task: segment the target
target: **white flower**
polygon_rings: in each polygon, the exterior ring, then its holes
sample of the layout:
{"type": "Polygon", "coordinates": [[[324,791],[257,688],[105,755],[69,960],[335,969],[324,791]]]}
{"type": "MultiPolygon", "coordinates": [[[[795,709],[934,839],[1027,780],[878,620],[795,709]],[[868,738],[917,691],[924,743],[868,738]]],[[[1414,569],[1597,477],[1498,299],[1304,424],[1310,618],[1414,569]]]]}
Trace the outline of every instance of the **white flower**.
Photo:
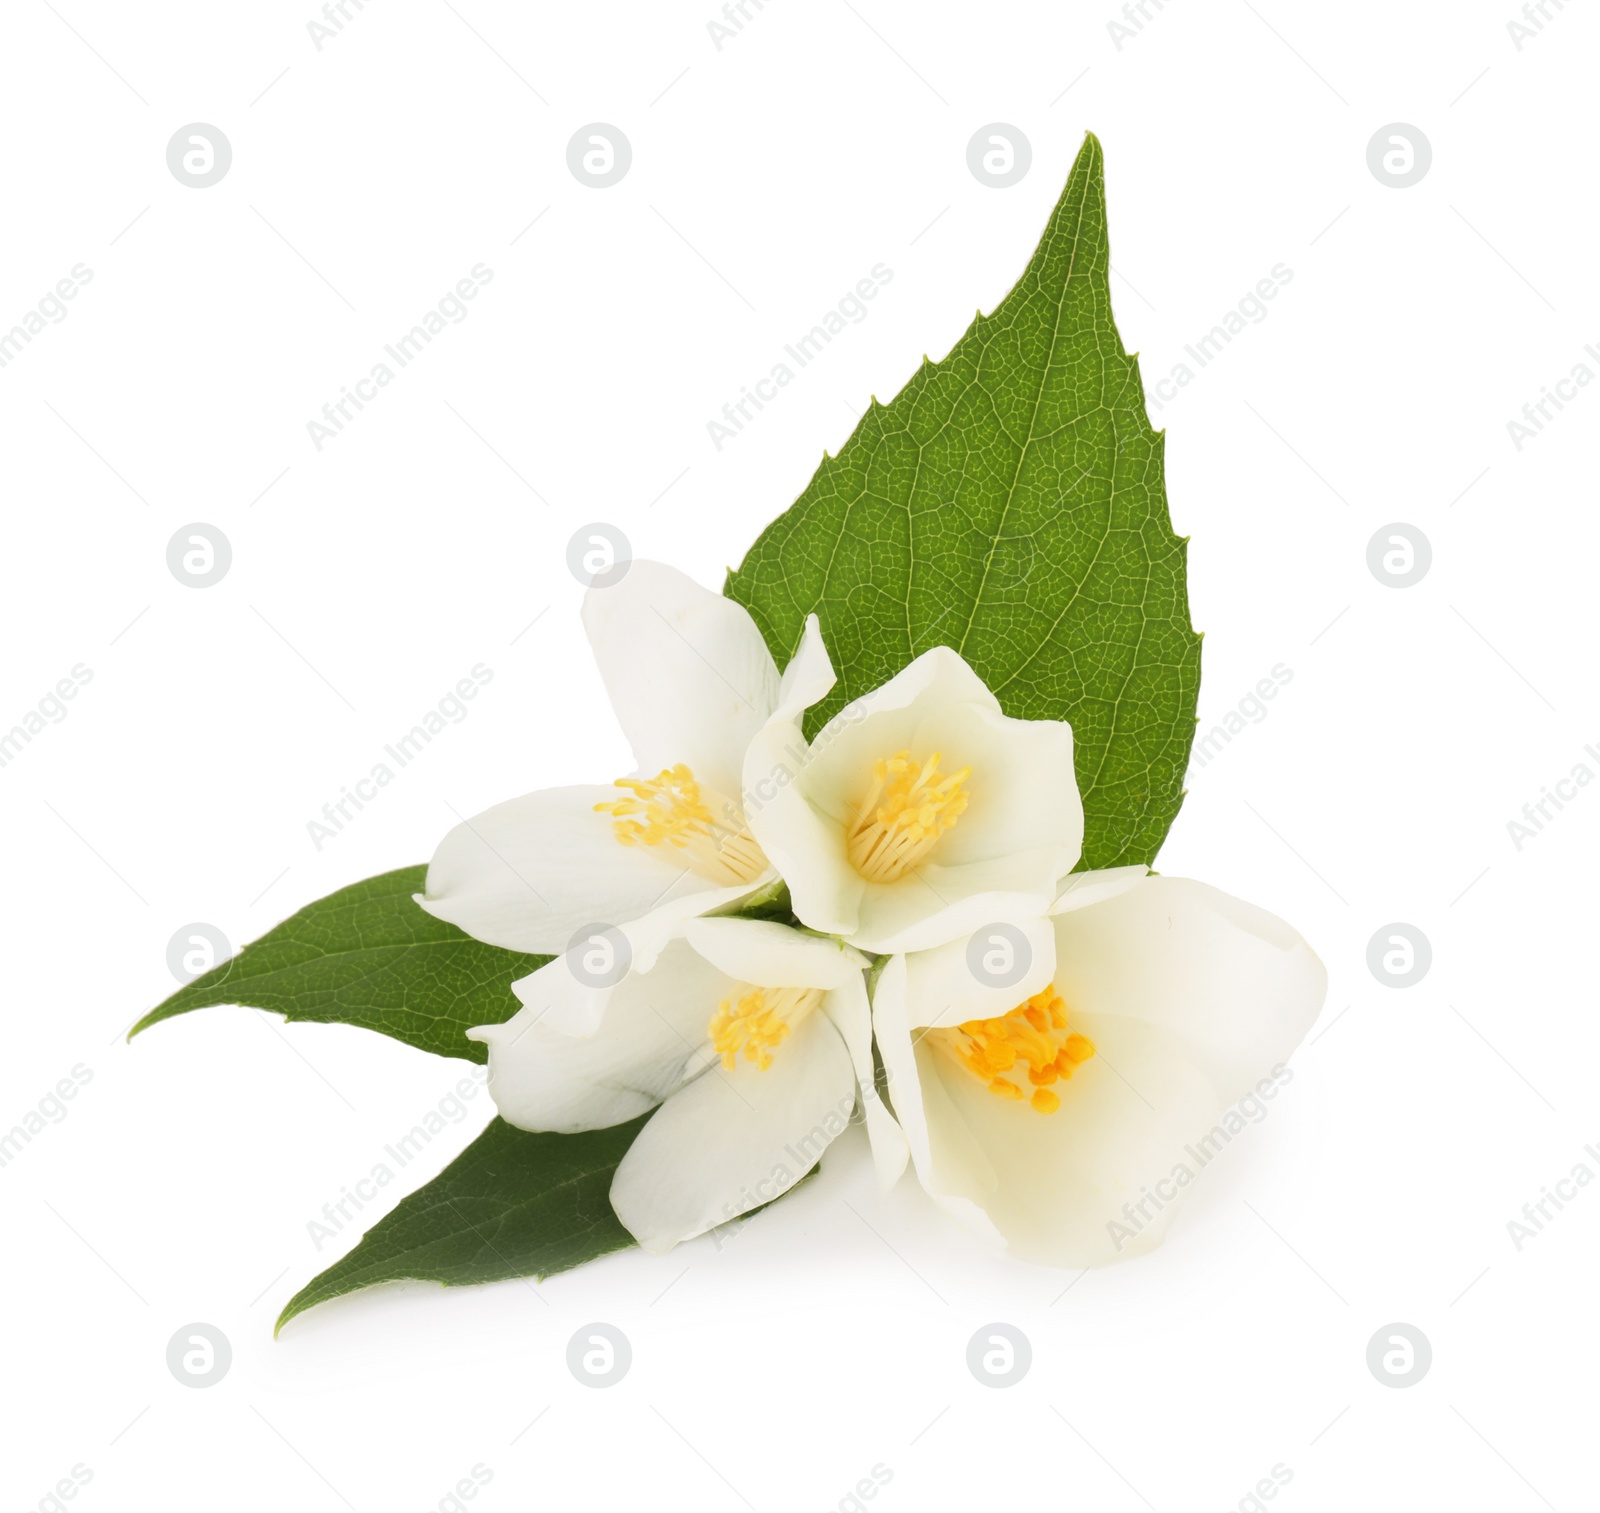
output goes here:
{"type": "Polygon", "coordinates": [[[993,932],[979,931],[972,970],[967,939],[889,960],[875,987],[873,1020],[896,1111],[921,1183],[942,1205],[1028,1259],[1059,1266],[1093,1266],[1144,1252],[1159,1244],[1187,1187],[1244,1121],[1229,1107],[1250,1098],[1262,1110],[1287,1077],[1283,1065],[1323,1005],[1326,971],[1296,931],[1266,912],[1195,881],[1146,876],[1136,867],[1070,876],[1051,916],[1024,928],[1032,964],[1010,987],[985,986],[982,956],[993,932]]]}
{"type": "Polygon", "coordinates": [[[827,691],[794,671],[796,697],[783,702],[751,744],[744,764],[750,831],[789,886],[794,912],[805,925],[878,954],[930,948],[993,921],[1042,915],[1080,854],[1084,821],[1073,764],[1072,731],[1065,722],[1009,719],[984,683],[955,650],[939,646],[918,657],[895,677],[839,712],[807,746],[800,729],[804,709],[827,691]]]}
{"type": "Polygon", "coordinates": [[[664,1251],[781,1195],[815,1164],[824,1148],[850,1124],[859,1096],[873,1147],[886,1181],[898,1176],[905,1160],[903,1139],[874,1089],[864,957],[840,943],[769,922],[724,918],[689,920],[661,950],[649,972],[633,971],[600,995],[599,1013],[588,1013],[593,990],[576,979],[569,956],[559,957],[515,985],[524,1008],[507,1023],[474,1028],[468,1035],[489,1045],[490,1090],[502,1118],[522,1129],[564,1133],[609,1127],[656,1108],[615,1172],[610,1200],[622,1223],[648,1251],[664,1251]],[[551,1024],[578,1020],[596,1025],[589,1035],[573,1035],[551,1024]]]}
{"type": "Polygon", "coordinates": [[[740,790],[745,749],[775,711],[792,707],[792,684],[801,677],[818,698],[832,685],[833,673],[812,619],[791,679],[781,679],[759,631],[745,608],[660,564],[636,560],[619,583],[587,592],[582,617],[603,680],[638,764],[637,775],[610,785],[547,789],[498,805],[453,829],[436,849],[419,905],[486,943],[533,954],[566,951],[577,930],[599,922],[625,934],[636,966],[646,968],[679,921],[731,903],[774,881],[775,873],[747,827],[740,790]]]}

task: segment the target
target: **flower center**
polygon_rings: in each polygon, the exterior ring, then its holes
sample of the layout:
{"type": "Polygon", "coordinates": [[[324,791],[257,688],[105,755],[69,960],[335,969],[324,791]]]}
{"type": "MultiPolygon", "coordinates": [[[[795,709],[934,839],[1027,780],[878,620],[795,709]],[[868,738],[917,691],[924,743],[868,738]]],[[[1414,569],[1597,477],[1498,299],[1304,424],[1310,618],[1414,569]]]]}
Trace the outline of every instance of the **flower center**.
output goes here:
{"type": "Polygon", "coordinates": [[[707,1033],[726,1070],[733,1071],[741,1053],[763,1071],[772,1065],[772,1052],[789,1034],[792,1028],[822,1001],[821,990],[813,988],[764,988],[751,986],[737,996],[724,999],[707,1026],[707,1033]]]}
{"type": "Polygon", "coordinates": [[[1082,1034],[1068,1032],[1064,1001],[1051,985],[999,1018],[967,1021],[954,1029],[930,1029],[927,1038],[986,1085],[991,1093],[1009,1100],[1022,1100],[1031,1085],[1030,1107],[1043,1115],[1057,1111],[1062,1101],[1051,1085],[1069,1079],[1078,1066],[1096,1054],[1093,1042],[1082,1034]]]}
{"type": "Polygon", "coordinates": [[[752,881],[768,869],[768,861],[749,831],[739,806],[722,794],[699,783],[688,766],[680,763],[648,779],[624,778],[613,784],[628,796],[594,806],[597,811],[611,814],[614,838],[623,846],[671,846],[683,853],[691,869],[716,882],[730,884],[752,881]]]}
{"type": "Polygon", "coordinates": [[[935,752],[924,762],[914,761],[907,750],[874,763],[873,786],[857,809],[857,817],[848,833],[848,856],[855,869],[870,882],[890,883],[899,879],[926,856],[941,835],[952,827],[967,806],[969,796],[963,784],[972,771],[969,767],[947,776],[939,773],[940,753],[935,752]]]}

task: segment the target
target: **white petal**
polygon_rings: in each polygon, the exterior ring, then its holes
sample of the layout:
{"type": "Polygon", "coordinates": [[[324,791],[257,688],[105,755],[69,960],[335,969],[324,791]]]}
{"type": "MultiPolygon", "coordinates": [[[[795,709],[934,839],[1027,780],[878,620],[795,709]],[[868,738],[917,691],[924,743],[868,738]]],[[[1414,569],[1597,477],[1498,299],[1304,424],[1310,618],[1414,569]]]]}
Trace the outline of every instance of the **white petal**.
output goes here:
{"type": "MultiPolygon", "coordinates": [[[[419,903],[427,911],[491,945],[534,954],[565,951],[575,931],[588,924],[624,925],[669,902],[716,890],[670,856],[668,848],[624,847],[614,839],[609,816],[595,812],[594,805],[617,797],[614,787],[580,786],[538,791],[499,805],[451,829],[436,850],[419,903]]],[[[695,909],[717,906],[703,899],[695,909]]]]}
{"type": "Polygon", "coordinates": [[[567,959],[561,956],[517,985],[525,1007],[505,1024],[476,1027],[467,1036],[489,1045],[490,1090],[502,1118],[522,1129],[565,1133],[612,1126],[647,1111],[704,1065],[708,1024],[718,1004],[736,985],[681,941],[665,949],[651,974],[628,976],[614,988],[597,994],[572,978],[567,959]],[[578,1038],[551,1027],[552,1016],[598,997],[602,1012],[593,1034],[578,1038]]]}
{"type": "Polygon", "coordinates": [[[1080,1013],[1138,1018],[1180,1042],[1182,1050],[1213,1082],[1219,1107],[1234,1103],[1289,1056],[1317,1017],[1326,992],[1326,970],[1299,934],[1274,915],[1199,882],[1152,876],[1117,897],[1056,917],[1057,987],[1066,1000],[1069,1020],[1080,1013]]]}
{"type": "Polygon", "coordinates": [[[934,1068],[924,1078],[921,1051],[914,1045],[907,999],[907,957],[891,956],[880,974],[873,995],[873,1024],[897,1119],[921,1185],[943,1208],[980,1236],[998,1243],[1002,1238],[988,1218],[984,1206],[999,1184],[992,1164],[955,1115],[934,1068]]]}
{"type": "Polygon", "coordinates": [[[946,950],[944,976],[891,962],[880,980],[874,1014],[881,1055],[893,1073],[896,1111],[924,1186],[951,1210],[970,1219],[977,1212],[1023,1257],[1061,1266],[1097,1265],[1141,1253],[1159,1243],[1189,1187],[1243,1121],[1224,1110],[1265,1081],[1303,1035],[1323,999],[1323,968],[1295,932],[1271,916],[1198,883],[1147,877],[1116,893],[1100,888],[1099,901],[1057,916],[1054,982],[1067,1001],[1069,1027],[1092,1038],[1097,1052],[1055,1089],[1062,1102],[1055,1114],[1039,1115],[1024,1101],[999,1099],[925,1035],[913,1042],[915,1023],[933,1018],[958,976],[946,950]]]}
{"type": "Polygon", "coordinates": [[[996,922],[1022,923],[1042,916],[1049,904],[1056,884],[1051,879],[1059,860],[1059,852],[1053,849],[1025,852],[950,868],[927,861],[893,884],[864,883],[854,931],[848,936],[860,949],[880,954],[923,951],[996,922]]]}
{"type": "Polygon", "coordinates": [[[1062,1101],[1057,1112],[1041,1116],[1025,1102],[997,1098],[975,1077],[924,1042],[917,1050],[928,1115],[947,1151],[974,1165],[981,1156],[996,1176],[995,1186],[979,1200],[987,1217],[1015,1253],[1029,1260],[1065,1268],[1098,1265],[1144,1253],[1158,1244],[1204,1163],[1189,1150],[1220,1110],[1211,1084],[1170,1039],[1139,1021],[1076,1014],[1070,1022],[1094,1039],[1097,1053],[1055,1088],[1062,1101]],[[925,1097],[930,1082],[938,1084],[945,1099],[925,1097]]]}
{"type": "Polygon", "coordinates": [[[799,720],[809,708],[826,696],[836,682],[836,674],[822,637],[818,617],[811,613],[806,620],[800,645],[782,675],[778,701],[772,717],[789,720],[799,720]]]}
{"type": "Polygon", "coordinates": [[[939,645],[921,654],[898,673],[842,711],[840,718],[850,717],[853,709],[857,720],[869,713],[875,714],[912,709],[930,693],[937,693],[940,702],[970,703],[999,713],[999,702],[983,681],[959,653],[949,646],[939,645]]]}
{"type": "Polygon", "coordinates": [[[778,695],[779,674],[757,626],[742,606],[697,584],[676,569],[636,559],[622,579],[609,587],[589,589],[584,599],[583,620],[606,688],[641,772],[649,776],[677,763],[687,763],[697,778],[732,799],[738,798],[742,759],[751,739],[771,714],[778,695]]]}
{"type": "Polygon", "coordinates": [[[825,696],[837,680],[822,640],[816,616],[808,616],[801,646],[784,672],[777,708],[751,743],[744,758],[742,800],[748,823],[779,874],[787,878],[783,858],[800,856],[819,845],[838,844],[831,825],[811,812],[794,794],[795,779],[806,761],[808,749],[802,730],[806,709],[825,696]],[[768,851],[764,836],[779,848],[768,851]]]}
{"type": "Polygon", "coordinates": [[[797,722],[786,731],[775,722],[757,737],[746,756],[746,820],[767,858],[788,884],[795,913],[810,927],[826,934],[848,936],[855,932],[866,884],[847,859],[844,831],[837,822],[808,803],[794,776],[804,763],[804,745],[797,722]]]}
{"type": "Polygon", "coordinates": [[[809,935],[780,923],[729,918],[691,920],[682,928],[685,937],[695,949],[733,979],[764,987],[783,988],[835,988],[860,975],[868,963],[858,952],[831,939],[809,935]]]}
{"type": "Polygon", "coordinates": [[[945,868],[1048,848],[1063,859],[1057,878],[1077,863],[1083,836],[1083,812],[1075,775],[1072,730],[1065,721],[1013,719],[986,704],[955,698],[945,686],[932,689],[907,712],[918,717],[908,742],[914,754],[940,751],[942,771],[971,767],[968,806],[956,825],[939,842],[934,853],[945,868]]]}
{"type": "Polygon", "coordinates": [[[659,952],[674,935],[680,933],[684,924],[712,910],[727,907],[761,889],[777,875],[769,871],[749,883],[707,888],[701,891],[677,894],[647,914],[620,927],[629,940],[634,970],[644,972],[651,969],[659,952]]]}
{"type": "Polygon", "coordinates": [[[880,688],[854,702],[826,725],[809,748],[778,741],[769,727],[746,760],[746,788],[774,770],[784,776],[746,810],[756,837],[789,886],[795,912],[809,927],[845,936],[864,949],[884,953],[932,947],[997,918],[1023,918],[1041,913],[1055,900],[1058,879],[1077,861],[1082,840],[1082,811],[1074,776],[1071,728],[1063,722],[1010,720],[973,670],[949,647],[926,652],[880,688]],[[868,790],[875,761],[903,749],[924,760],[938,751],[945,773],[971,767],[968,807],[922,865],[892,884],[866,883],[849,861],[846,835],[868,790]],[[972,901],[980,894],[1011,896],[998,915],[972,901]]]}
{"type": "MultiPolygon", "coordinates": [[[[601,969],[608,977],[616,972],[634,975],[651,973],[668,944],[682,938],[693,910],[735,900],[726,898],[740,889],[721,889],[693,895],[669,903],[613,932],[595,932],[578,939],[561,956],[568,964],[567,978],[573,985],[553,995],[549,984],[558,980],[544,967],[510,984],[524,1005],[541,1011],[540,1023],[569,1036],[588,1037],[600,1027],[612,989],[574,978],[569,968],[574,957],[582,962],[592,950],[604,965],[601,969]]],[[[728,981],[747,980],[729,976],[728,981]]]]}
{"type": "MultiPolygon", "coordinates": [[[[670,848],[623,847],[614,840],[609,817],[595,812],[593,804],[615,798],[617,789],[585,786],[541,791],[500,805],[454,828],[442,841],[429,868],[425,893],[414,897],[421,907],[489,944],[524,952],[555,955],[568,950],[580,930],[595,925],[618,928],[628,938],[634,970],[648,971],[660,949],[688,918],[734,903],[769,883],[776,875],[770,871],[746,884],[717,886],[683,867],[670,848]]],[[[572,1033],[588,1033],[575,1024],[567,1026],[572,1033]]]]}
{"type": "Polygon", "coordinates": [[[876,1172],[883,1189],[893,1186],[905,1169],[909,1152],[905,1137],[877,1089],[871,1046],[871,1018],[865,978],[859,973],[824,998],[823,1009],[847,1046],[853,1067],[876,1172]]]}
{"type": "Polygon", "coordinates": [[[1099,902],[1135,888],[1150,872],[1143,863],[1113,868],[1073,873],[1061,879],[1056,900],[1048,912],[1053,915],[1061,914],[1099,902]]]}
{"type": "Polygon", "coordinates": [[[905,958],[908,1024],[912,1031],[928,1027],[952,1027],[973,1019],[1002,1017],[1051,982],[1055,971],[1055,932],[1049,920],[1041,918],[1010,929],[1020,930],[1024,943],[1018,948],[1010,931],[978,932],[934,949],[912,953],[905,958]]]}
{"type": "MultiPolygon", "coordinates": [[[[922,749],[917,739],[933,710],[972,718],[998,714],[998,705],[974,672],[949,648],[940,647],[922,655],[885,684],[847,706],[819,731],[796,775],[795,792],[828,823],[832,833],[827,860],[849,869],[844,833],[869,785],[875,761],[917,744],[914,756],[926,758],[934,748],[922,749]]],[[[963,765],[958,752],[942,751],[942,770],[953,772],[963,765]]],[[[793,891],[796,880],[785,873],[793,891]]]]}
{"type": "Polygon", "coordinates": [[[830,1140],[847,1128],[855,1099],[855,1081],[848,1052],[827,1016],[809,1015],[779,1049],[767,1071],[743,1061],[733,1073],[715,1067],[672,1095],[645,1126],[619,1165],[610,1192],[617,1216],[645,1249],[661,1253],[783,1193],[810,1170],[830,1140]]]}

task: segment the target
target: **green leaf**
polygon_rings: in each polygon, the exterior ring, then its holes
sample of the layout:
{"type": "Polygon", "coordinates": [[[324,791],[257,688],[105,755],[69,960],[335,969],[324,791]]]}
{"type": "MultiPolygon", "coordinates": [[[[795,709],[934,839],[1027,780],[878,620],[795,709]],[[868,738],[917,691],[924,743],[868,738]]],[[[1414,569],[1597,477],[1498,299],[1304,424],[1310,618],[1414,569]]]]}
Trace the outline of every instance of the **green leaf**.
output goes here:
{"type": "Polygon", "coordinates": [[[1083,867],[1152,862],[1180,806],[1199,687],[1200,639],[1191,629],[1186,592],[1186,543],[1173,535],[1165,496],[1162,437],[1148,425],[1137,361],[1125,353],[1113,321],[1101,148],[1092,134],[1085,142],[1038,248],[1019,282],[987,318],[980,314],[941,363],[925,362],[887,407],[875,401],[838,456],[825,458],[797,502],[761,535],[725,589],[751,612],[781,667],[794,655],[808,614],[815,611],[840,678],[832,695],[808,715],[807,734],[935,644],[951,645],[967,659],[1013,717],[1067,719],[1074,729],[1076,774],[1087,817],[1083,867]]]}
{"type": "Polygon", "coordinates": [[[733,903],[711,911],[712,917],[727,917],[798,925],[798,921],[792,910],[788,885],[779,877],[764,887],[733,903]]]}
{"type": "Polygon", "coordinates": [[[486,1047],[463,1037],[466,1028],[508,1020],[520,1007],[509,985],[551,959],[487,946],[418,907],[412,896],[423,888],[427,867],[416,865],[365,880],[311,904],[230,959],[191,982],[143,1017],[129,1033],[129,1038],[157,1022],[201,1007],[229,1004],[260,1008],[296,1021],[348,1023],[379,1031],[433,1054],[486,1062],[486,1047]]]}
{"type": "MultiPolygon", "coordinates": [[[[275,1335],[294,1317],[319,1304],[373,1285],[399,1280],[426,1280],[456,1286],[531,1276],[541,1279],[636,1244],[610,1207],[609,1192],[615,1169],[653,1111],[625,1124],[571,1135],[525,1133],[498,1118],[434,1180],[408,1197],[364,1235],[358,1246],[293,1296],[276,1321],[275,1335]]],[[[741,1225],[812,1180],[820,1169],[815,1165],[776,1198],[734,1216],[741,1225]]]]}
{"type": "Polygon", "coordinates": [[[380,1283],[410,1279],[455,1286],[527,1276],[546,1277],[636,1243],[613,1212],[608,1195],[615,1169],[649,1114],[612,1128],[571,1135],[525,1133],[496,1117],[476,1140],[432,1181],[408,1197],[364,1235],[357,1247],[298,1292],[283,1309],[275,1330],[318,1303],[380,1283]]]}

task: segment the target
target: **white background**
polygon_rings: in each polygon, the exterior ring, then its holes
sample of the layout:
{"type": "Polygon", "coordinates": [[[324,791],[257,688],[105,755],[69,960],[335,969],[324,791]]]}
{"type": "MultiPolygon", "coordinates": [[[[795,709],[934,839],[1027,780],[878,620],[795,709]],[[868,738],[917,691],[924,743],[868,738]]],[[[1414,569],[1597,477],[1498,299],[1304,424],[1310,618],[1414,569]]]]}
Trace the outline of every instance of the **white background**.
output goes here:
{"type": "MultiPolygon", "coordinates": [[[[498,0],[373,0],[317,51],[303,6],[21,0],[6,9],[0,329],[82,262],[94,279],[0,375],[6,537],[0,727],[10,728],[79,662],[93,681],[0,775],[8,981],[0,1127],[10,1127],[81,1062],[93,1080],[1,1173],[7,1294],[3,1472],[7,1507],[35,1510],[75,1464],[93,1471],[75,1509],[437,1509],[475,1464],[493,1472],[473,1506],[838,1509],[875,1464],[893,1472],[873,1508],[1239,1509],[1276,1464],[1293,1472],[1274,1509],[1590,1507],[1598,1190],[1586,1189],[1518,1252],[1506,1226],[1598,1142],[1590,787],[1517,850],[1506,826],[1600,742],[1592,653],[1593,389],[1517,450],[1505,425],[1600,340],[1593,290],[1593,11],[1569,4],[1518,50],[1510,5],[1170,1],[1117,48],[1103,6],[772,0],[718,50],[710,1],[528,9],[498,0]],[[1271,1113],[1216,1162],[1156,1256],[1079,1278],[983,1254],[906,1184],[879,1196],[852,1138],[811,1185],[726,1244],[623,1254],[539,1285],[387,1288],[315,1310],[272,1341],[276,1310],[356,1234],[316,1249],[306,1227],[466,1070],[364,1032],[209,1009],[122,1044],[125,1026],[172,990],[166,942],[186,922],[212,922],[237,946],[336,887],[426,857],[454,819],[536,786],[607,779],[630,766],[581,640],[566,541],[596,519],[712,586],[855,423],[1009,288],[1034,246],[1086,128],[1105,143],[1118,323],[1153,382],[1279,262],[1294,276],[1269,309],[1164,408],[1172,517],[1189,548],[1207,730],[1280,662],[1294,674],[1261,719],[1195,772],[1161,868],[1217,883],[1289,918],[1329,964],[1330,1000],[1271,1113]],[[319,852],[306,826],[478,661],[495,675],[464,720],[319,852]],[[479,262],[494,280],[414,365],[320,452],[305,425],[479,262]],[[719,452],[705,425],[880,261],[894,281],[794,384],[719,452]],[[618,1387],[588,1390],[564,1366],[567,1338],[594,1319],[626,1331],[635,1365],[618,1387]],[[167,1372],[166,1342],[192,1320],[220,1327],[235,1358],[219,1386],[192,1391],[167,1372]],[[627,133],[634,166],[615,188],[586,188],[566,168],[567,139],[595,120],[627,133]],[[1032,1372],[1002,1392],[968,1374],[967,1340],[995,1320],[1031,1337],[1032,1372]],[[1015,188],[987,188],[966,167],[967,140],[991,121],[1025,132],[1034,162],[1015,188]],[[1434,149],[1428,176],[1398,191],[1368,171],[1367,142],[1392,121],[1418,126],[1434,149]],[[167,539],[198,520],[230,538],[232,571],[202,591],[168,572],[167,539]],[[1429,1336],[1432,1371],[1404,1391],[1373,1379],[1366,1343],[1395,1320],[1429,1336]],[[1405,991],[1374,981],[1366,943],[1392,921],[1427,934],[1433,969],[1405,991]],[[204,191],[174,180],[165,144],[191,121],[228,135],[232,170],[204,191]],[[1427,534],[1432,571],[1400,590],[1368,571],[1368,538],[1397,520],[1427,534]]],[[[441,1167],[491,1115],[482,1093],[402,1185],[441,1167]]]]}

